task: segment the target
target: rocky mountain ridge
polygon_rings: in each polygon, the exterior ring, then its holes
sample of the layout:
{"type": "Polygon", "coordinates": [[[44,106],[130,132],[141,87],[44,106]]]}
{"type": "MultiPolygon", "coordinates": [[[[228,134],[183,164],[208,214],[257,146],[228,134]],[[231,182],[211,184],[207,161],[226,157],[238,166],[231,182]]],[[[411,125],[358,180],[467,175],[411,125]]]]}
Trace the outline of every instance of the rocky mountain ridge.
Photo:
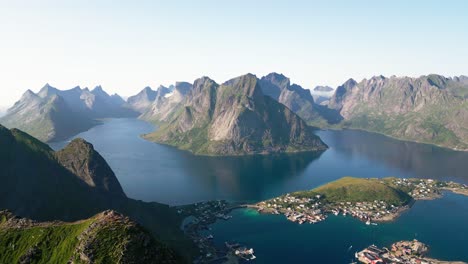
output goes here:
{"type": "Polygon", "coordinates": [[[10,128],[17,128],[27,132],[45,142],[60,140],[66,139],[78,133],[86,130],[99,123],[96,119],[116,117],[126,117],[137,116],[136,112],[124,107],[125,101],[118,95],[109,95],[99,85],[91,91],[86,88],[82,89],[78,87],[68,90],[61,91],[47,84],[36,94],[29,89],[25,92],[19,101],[14,104],[0,120],[0,124],[10,128]]]}
{"type": "Polygon", "coordinates": [[[220,85],[207,77],[200,78],[195,81],[192,89],[180,94],[175,101],[172,96],[160,105],[166,106],[172,104],[168,112],[161,112],[157,120],[164,123],[157,132],[144,136],[148,139],[186,149],[198,154],[223,155],[233,155],[278,152],[287,152],[313,150],[323,150],[327,147],[319,138],[314,135],[304,121],[285,106],[264,95],[259,80],[253,74],[247,74],[230,80],[220,85]]]}
{"type": "Polygon", "coordinates": [[[180,263],[181,261],[177,254],[156,240],[142,227],[127,217],[112,210],[108,210],[86,219],[70,223],[57,221],[51,222],[38,222],[25,218],[20,218],[7,211],[0,211],[0,234],[4,242],[0,242],[0,262],[5,263],[133,263],[180,263]]]}
{"type": "Polygon", "coordinates": [[[449,78],[434,74],[416,78],[406,77],[393,77],[375,76],[368,80],[364,79],[359,83],[352,79],[339,86],[331,99],[328,107],[338,112],[344,118],[343,127],[362,129],[382,133],[397,138],[433,144],[463,150],[468,150],[468,100],[461,95],[468,91],[468,86],[462,77],[449,78]]]}

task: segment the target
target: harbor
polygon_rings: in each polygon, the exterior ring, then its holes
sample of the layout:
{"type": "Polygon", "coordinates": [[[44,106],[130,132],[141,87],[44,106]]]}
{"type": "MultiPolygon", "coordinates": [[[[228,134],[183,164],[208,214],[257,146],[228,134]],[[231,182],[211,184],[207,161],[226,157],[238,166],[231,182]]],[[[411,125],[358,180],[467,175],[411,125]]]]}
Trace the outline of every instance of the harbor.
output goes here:
{"type": "Polygon", "coordinates": [[[456,264],[462,264],[465,262],[452,262],[433,259],[425,257],[429,249],[427,245],[417,240],[410,241],[401,241],[394,243],[388,248],[384,247],[380,248],[374,245],[371,245],[359,252],[356,252],[355,257],[360,263],[369,264],[385,263],[404,264],[440,264],[444,263],[447,264],[451,263],[456,264]]]}
{"type": "Polygon", "coordinates": [[[230,242],[226,241],[223,246],[217,245],[213,242],[214,236],[210,233],[211,229],[209,226],[219,220],[226,221],[233,217],[229,214],[232,210],[244,207],[243,205],[229,203],[223,200],[211,201],[196,203],[192,205],[181,206],[177,207],[178,213],[186,217],[182,224],[181,228],[195,243],[198,247],[200,255],[193,263],[224,263],[229,264],[244,263],[256,259],[253,248],[249,248],[236,242],[230,242]]]}

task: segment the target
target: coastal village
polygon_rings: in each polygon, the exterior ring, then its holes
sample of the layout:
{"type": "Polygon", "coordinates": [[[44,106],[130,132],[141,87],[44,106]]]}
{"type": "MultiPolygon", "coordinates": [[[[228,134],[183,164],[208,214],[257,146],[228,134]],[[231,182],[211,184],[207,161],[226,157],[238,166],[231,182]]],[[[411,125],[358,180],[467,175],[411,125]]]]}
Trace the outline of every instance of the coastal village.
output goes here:
{"type": "Polygon", "coordinates": [[[388,221],[394,218],[404,207],[400,207],[388,204],[384,201],[364,202],[342,202],[335,204],[326,203],[321,195],[317,195],[312,198],[298,198],[288,194],[282,197],[276,198],[266,202],[261,202],[256,205],[257,210],[262,213],[283,214],[291,221],[301,224],[308,223],[314,224],[325,220],[329,214],[337,215],[341,214],[345,216],[349,215],[369,224],[376,224],[370,221],[388,221]]]}
{"type": "MultiPolygon", "coordinates": [[[[249,206],[256,209],[261,213],[278,214],[284,214],[288,220],[301,224],[308,223],[314,224],[325,220],[329,214],[351,216],[356,218],[364,222],[368,225],[375,225],[379,222],[384,222],[391,221],[397,218],[401,213],[410,208],[412,202],[402,205],[394,204],[383,200],[363,201],[355,202],[343,200],[339,202],[328,202],[322,194],[317,193],[312,196],[304,197],[301,195],[288,194],[249,206]]],[[[460,184],[452,182],[442,182],[430,179],[383,178],[385,179],[371,179],[387,185],[400,191],[407,193],[413,200],[426,200],[435,199],[441,197],[443,191],[451,191],[459,194],[468,195],[468,186],[464,184],[460,184]]]]}
{"type": "MultiPolygon", "coordinates": [[[[377,181],[407,194],[413,200],[406,204],[398,204],[383,200],[353,202],[349,201],[329,202],[323,194],[317,193],[307,196],[299,193],[289,194],[251,205],[232,204],[222,200],[204,202],[178,207],[178,213],[186,217],[181,227],[188,236],[195,242],[199,249],[201,256],[193,263],[247,263],[256,259],[254,250],[238,243],[230,241],[215,244],[213,235],[210,226],[219,220],[223,221],[231,219],[229,213],[235,209],[245,207],[255,208],[260,213],[285,215],[288,220],[300,224],[307,223],[314,224],[326,220],[330,214],[355,217],[368,225],[376,225],[380,222],[393,221],[404,211],[410,208],[414,200],[427,200],[439,198],[445,190],[464,195],[468,195],[468,185],[451,182],[442,182],[430,179],[384,178],[382,179],[368,179],[372,181],[377,181]]],[[[393,244],[390,250],[385,248],[381,249],[373,245],[356,254],[356,259],[363,263],[441,263],[422,257],[427,250],[425,245],[417,241],[402,241],[393,244]]]]}
{"type": "Polygon", "coordinates": [[[407,264],[441,264],[456,263],[460,264],[464,262],[454,262],[442,261],[425,257],[425,255],[428,251],[428,246],[423,243],[416,240],[411,241],[400,241],[392,244],[390,248],[380,248],[374,245],[372,245],[359,252],[357,252],[355,256],[357,260],[361,263],[370,264],[384,263],[407,264]]]}
{"type": "Polygon", "coordinates": [[[242,263],[247,262],[256,258],[254,254],[254,249],[246,247],[236,242],[226,242],[221,246],[214,243],[214,236],[210,232],[211,228],[209,226],[219,220],[229,220],[232,216],[228,215],[234,209],[242,207],[241,205],[231,204],[225,201],[220,200],[216,201],[201,202],[192,205],[182,206],[178,207],[178,213],[187,216],[181,227],[188,236],[195,242],[198,247],[200,252],[200,257],[193,263],[242,263]]]}

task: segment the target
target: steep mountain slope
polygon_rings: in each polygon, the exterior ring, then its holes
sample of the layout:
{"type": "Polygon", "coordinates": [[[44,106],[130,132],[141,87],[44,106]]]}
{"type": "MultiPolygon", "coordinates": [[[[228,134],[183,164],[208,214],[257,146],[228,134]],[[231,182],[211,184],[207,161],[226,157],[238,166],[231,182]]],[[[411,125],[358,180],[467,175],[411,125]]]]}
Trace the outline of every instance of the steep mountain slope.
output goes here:
{"type": "Polygon", "coordinates": [[[181,259],[170,249],[154,239],[147,231],[127,217],[113,211],[105,211],[87,219],[72,223],[58,222],[37,222],[27,219],[17,217],[7,211],[0,211],[0,238],[0,263],[7,263],[180,263],[181,259]]]}
{"type": "Polygon", "coordinates": [[[74,221],[86,218],[108,209],[116,210],[139,222],[161,241],[177,249],[181,253],[188,258],[193,254],[193,245],[184,235],[180,229],[181,218],[174,209],[162,204],[137,201],[127,198],[114,174],[105,161],[93,148],[90,144],[78,139],[74,141],[62,151],[56,153],[45,144],[23,132],[16,129],[9,130],[4,127],[0,126],[0,194],[0,208],[11,210],[15,214],[42,221],[60,220],[65,221],[74,221]]]}
{"type": "Polygon", "coordinates": [[[145,112],[146,109],[153,103],[156,98],[158,94],[158,92],[153,90],[149,87],[146,87],[136,95],[132,96],[127,99],[127,105],[129,108],[141,113],[145,112]]]}
{"type": "Polygon", "coordinates": [[[206,76],[195,81],[193,87],[184,98],[179,99],[179,103],[172,106],[172,112],[161,117],[160,121],[166,122],[154,133],[145,136],[146,138],[154,141],[176,146],[182,149],[189,150],[197,154],[230,155],[235,155],[274,152],[288,152],[314,150],[324,150],[326,146],[299,117],[286,107],[269,97],[264,95],[259,84],[259,80],[252,73],[229,80],[220,86],[206,76]]]}
{"type": "Polygon", "coordinates": [[[141,119],[146,120],[152,122],[164,122],[170,119],[173,113],[175,108],[181,103],[192,88],[192,84],[185,82],[177,82],[173,89],[163,87],[159,89],[156,98],[152,104],[140,117],[141,119]]]}
{"type": "Polygon", "coordinates": [[[55,153],[59,163],[81,179],[87,184],[100,192],[104,192],[123,197],[125,197],[123,190],[113,172],[107,163],[101,155],[95,151],[93,145],[81,139],[75,139],[63,149],[55,153]]]}
{"type": "Polygon", "coordinates": [[[300,116],[303,120],[307,122],[321,118],[314,107],[314,100],[309,90],[305,89],[298,85],[294,84],[291,85],[289,78],[288,78],[281,74],[271,73],[261,78],[259,83],[263,93],[281,103],[300,116]]]}
{"type": "Polygon", "coordinates": [[[364,129],[381,133],[398,138],[427,143],[463,150],[468,150],[468,100],[462,96],[464,89],[468,90],[468,86],[463,78],[448,78],[438,75],[429,75],[417,78],[401,77],[389,77],[377,76],[368,80],[364,80],[358,83],[351,79],[338,88],[330,101],[329,107],[337,111],[345,119],[344,126],[352,128],[364,129]]]}
{"type": "Polygon", "coordinates": [[[294,84],[290,84],[290,79],[281,74],[275,73],[271,73],[261,78],[259,84],[264,94],[269,96],[275,100],[286,106],[310,125],[315,126],[324,126],[329,123],[334,124],[342,120],[334,111],[331,111],[327,108],[314,102],[314,100],[310,90],[302,88],[301,86],[294,84]]]}
{"type": "Polygon", "coordinates": [[[95,119],[100,118],[137,116],[135,112],[129,109],[123,107],[124,101],[117,95],[109,96],[99,85],[91,92],[87,89],[81,89],[79,86],[69,90],[61,91],[47,84],[36,94],[29,90],[24,93],[22,97],[14,106],[10,108],[5,116],[0,119],[0,123],[10,128],[18,128],[25,131],[46,142],[65,139],[73,135],[86,130],[99,123],[95,119]]]}
{"type": "Polygon", "coordinates": [[[64,139],[71,135],[78,133],[91,127],[97,123],[86,116],[80,115],[72,110],[62,97],[55,94],[43,98],[28,90],[22,97],[13,107],[9,109],[6,115],[0,119],[0,123],[11,128],[18,128],[34,135],[41,140],[48,141],[64,139]]]}

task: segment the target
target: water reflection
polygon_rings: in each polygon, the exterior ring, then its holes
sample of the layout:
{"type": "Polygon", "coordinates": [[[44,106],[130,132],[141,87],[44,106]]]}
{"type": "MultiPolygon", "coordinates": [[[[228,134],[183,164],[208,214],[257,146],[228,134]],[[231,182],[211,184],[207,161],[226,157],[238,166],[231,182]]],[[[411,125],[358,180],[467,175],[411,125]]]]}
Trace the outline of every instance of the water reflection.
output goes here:
{"type": "MultiPolygon", "coordinates": [[[[366,177],[384,177],[388,176],[434,178],[468,183],[468,153],[456,152],[421,144],[399,141],[375,134],[358,131],[319,131],[318,134],[331,148],[322,153],[302,153],[287,155],[228,157],[211,157],[195,156],[187,152],[143,140],[139,135],[153,131],[155,127],[145,122],[134,119],[114,119],[83,133],[76,135],[93,143],[96,149],[102,154],[116,174],[128,197],[149,201],[156,201],[171,204],[182,204],[214,199],[224,199],[238,201],[256,201],[266,199],[293,191],[309,189],[345,176],[366,177]]],[[[54,149],[61,149],[67,141],[51,144],[54,149]]]]}
{"type": "Polygon", "coordinates": [[[331,145],[334,150],[343,154],[347,155],[351,158],[357,156],[365,156],[366,158],[376,162],[383,163],[390,167],[397,168],[412,177],[427,178],[431,178],[443,180],[452,180],[460,182],[468,182],[468,153],[464,152],[454,151],[430,145],[396,140],[379,134],[357,131],[348,130],[346,131],[320,131],[318,133],[326,143],[331,145]]]}

